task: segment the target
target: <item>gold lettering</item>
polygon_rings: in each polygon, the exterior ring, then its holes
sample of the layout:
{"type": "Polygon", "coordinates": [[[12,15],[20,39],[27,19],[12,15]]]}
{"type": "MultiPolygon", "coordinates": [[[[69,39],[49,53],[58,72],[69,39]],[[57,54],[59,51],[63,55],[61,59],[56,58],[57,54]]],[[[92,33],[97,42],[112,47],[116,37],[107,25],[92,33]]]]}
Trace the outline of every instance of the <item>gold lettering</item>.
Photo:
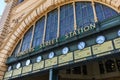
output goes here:
{"type": "Polygon", "coordinates": [[[28,51],[24,51],[23,54],[26,54],[27,52],[28,51]]]}
{"type": "Polygon", "coordinates": [[[83,33],[84,32],[83,28],[80,28],[80,32],[83,33]]]}
{"type": "Polygon", "coordinates": [[[30,48],[29,51],[30,52],[34,51],[34,48],[30,48]]]}
{"type": "Polygon", "coordinates": [[[77,31],[79,35],[81,32],[81,30],[79,29],[77,31]]]}
{"type": "Polygon", "coordinates": [[[96,28],[95,24],[90,24],[90,29],[92,29],[96,28]]]}
{"type": "Polygon", "coordinates": [[[49,45],[47,46],[52,45],[52,41],[48,41],[49,43],[48,42],[49,45]]]}
{"type": "Polygon", "coordinates": [[[51,44],[55,44],[55,41],[54,38],[51,42],[51,44]]]}
{"type": "Polygon", "coordinates": [[[45,43],[41,44],[44,46],[42,47],[46,47],[46,44],[45,43]]]}
{"type": "Polygon", "coordinates": [[[84,31],[89,31],[89,26],[85,26],[84,29],[84,31]]]}
{"type": "Polygon", "coordinates": [[[47,41],[46,43],[45,41],[45,46],[47,46],[51,45],[51,41],[47,41]]]}
{"type": "Polygon", "coordinates": [[[66,36],[65,34],[65,39],[68,39],[69,37],[68,33],[66,36]]]}
{"type": "Polygon", "coordinates": [[[74,36],[73,35],[72,36],[73,32],[68,33],[70,34],[70,37],[74,36]]]}
{"type": "Polygon", "coordinates": [[[73,36],[76,36],[77,34],[77,32],[75,30],[73,33],[73,36]]]}
{"type": "Polygon", "coordinates": [[[44,43],[46,47],[47,46],[49,45],[49,41],[48,41],[44,43]]]}
{"type": "Polygon", "coordinates": [[[57,37],[55,40],[56,44],[59,40],[57,37]]]}
{"type": "Polygon", "coordinates": [[[46,43],[45,41],[45,46],[48,46],[49,44],[48,40],[46,43]]]}
{"type": "Polygon", "coordinates": [[[42,45],[41,43],[40,48],[43,48],[43,44],[42,45]]]}

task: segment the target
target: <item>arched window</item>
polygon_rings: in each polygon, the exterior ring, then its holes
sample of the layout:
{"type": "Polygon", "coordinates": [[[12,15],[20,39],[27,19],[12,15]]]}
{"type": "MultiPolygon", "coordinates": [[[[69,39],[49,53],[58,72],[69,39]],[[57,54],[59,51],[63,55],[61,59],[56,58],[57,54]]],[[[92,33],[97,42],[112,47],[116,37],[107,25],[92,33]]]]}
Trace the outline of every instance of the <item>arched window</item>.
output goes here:
{"type": "MultiPolygon", "coordinates": [[[[74,12],[73,6],[74,4],[72,3],[61,6],[60,7],[60,11],[57,10],[59,9],[55,9],[49,12],[46,17],[47,17],[45,21],[45,17],[43,17],[36,22],[33,37],[32,43],[32,47],[33,47],[40,46],[38,45],[42,44],[43,39],[45,42],[53,39],[57,38],[57,33],[59,33],[59,37],[61,37],[73,31],[74,31],[74,26],[76,21],[77,26],[77,29],[82,27],[87,26],[91,24],[94,24],[95,23],[94,19],[93,6],[91,2],[76,2],[75,5],[75,10],[74,12]],[[76,20],[75,22],[74,20],[76,16],[76,20]],[[47,23],[46,24],[46,25],[43,24],[47,23]],[[76,12],[75,14],[73,13],[76,12]],[[44,33],[45,30],[45,35],[44,33]],[[59,21],[59,25],[58,23],[59,21]],[[59,12],[61,13],[58,13],[59,12]]],[[[104,5],[97,3],[95,3],[95,9],[98,20],[98,23],[100,20],[100,22],[106,19],[108,19],[114,16],[118,15],[118,13],[112,9],[104,5]]],[[[22,42],[21,50],[19,51],[23,51],[29,49],[31,45],[30,45],[32,34],[32,29],[31,27],[25,35],[22,41],[22,42]]],[[[19,0],[20,2],[24,0],[19,0]]]]}
{"type": "Polygon", "coordinates": [[[44,30],[44,27],[45,17],[42,17],[41,19],[36,22],[35,27],[33,40],[32,47],[34,47],[39,46],[42,42],[44,30]]]}
{"type": "Polygon", "coordinates": [[[112,60],[107,60],[105,63],[106,71],[108,72],[112,72],[116,71],[115,62],[112,60]]]}
{"type": "Polygon", "coordinates": [[[76,18],[77,26],[78,28],[90,25],[90,24],[94,23],[94,16],[92,7],[91,3],[85,2],[77,2],[76,5],[76,18]]]}
{"type": "Polygon", "coordinates": [[[98,19],[98,21],[102,21],[116,15],[118,15],[118,13],[112,9],[104,5],[102,5],[98,3],[95,4],[95,5],[97,17],[98,19]]]}
{"type": "Polygon", "coordinates": [[[73,9],[73,5],[72,4],[68,4],[63,6],[60,8],[60,37],[74,30],[74,18],[73,9]]]}
{"type": "Polygon", "coordinates": [[[48,41],[56,38],[57,37],[57,33],[58,23],[58,10],[56,9],[54,10],[49,13],[48,14],[46,28],[46,36],[45,41],[48,41]]]}
{"type": "Polygon", "coordinates": [[[32,31],[33,27],[31,27],[28,31],[27,33],[26,31],[26,34],[24,36],[21,48],[21,51],[24,51],[30,48],[30,44],[32,35],[32,31]]]}

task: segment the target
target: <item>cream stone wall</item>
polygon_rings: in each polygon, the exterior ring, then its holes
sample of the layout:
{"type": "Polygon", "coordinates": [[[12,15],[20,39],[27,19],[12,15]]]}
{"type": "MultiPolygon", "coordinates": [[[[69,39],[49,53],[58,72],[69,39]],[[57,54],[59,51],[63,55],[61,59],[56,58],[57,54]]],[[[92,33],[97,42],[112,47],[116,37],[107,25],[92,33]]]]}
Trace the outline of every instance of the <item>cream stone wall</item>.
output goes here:
{"type": "Polygon", "coordinates": [[[16,0],[5,0],[7,4],[6,9],[5,9],[3,17],[1,18],[2,20],[0,23],[0,34],[3,34],[1,35],[0,36],[0,44],[1,42],[0,47],[0,79],[2,79],[7,67],[5,63],[7,59],[12,53],[12,52],[19,41],[24,35],[27,30],[31,27],[31,25],[43,15],[44,15],[48,12],[56,7],[59,7],[57,6],[63,5],[70,2],[79,1],[91,1],[100,3],[108,6],[112,8],[118,12],[120,13],[120,0],[23,0],[25,1],[17,5],[15,4],[16,2],[16,0]]]}

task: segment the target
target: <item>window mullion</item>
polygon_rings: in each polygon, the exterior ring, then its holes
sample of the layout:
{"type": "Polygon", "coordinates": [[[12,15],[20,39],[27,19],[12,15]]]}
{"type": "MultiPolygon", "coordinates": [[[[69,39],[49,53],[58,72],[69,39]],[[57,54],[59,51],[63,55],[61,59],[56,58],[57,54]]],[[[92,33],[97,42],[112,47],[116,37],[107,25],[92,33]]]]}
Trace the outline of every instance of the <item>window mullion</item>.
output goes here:
{"type": "Polygon", "coordinates": [[[75,6],[75,2],[73,2],[73,6],[74,16],[74,30],[78,29],[77,28],[76,21],[76,13],[75,6]]]}
{"type": "Polygon", "coordinates": [[[43,44],[45,41],[46,31],[47,19],[47,15],[46,13],[45,18],[44,29],[43,37],[42,42],[43,44]]]}
{"type": "Polygon", "coordinates": [[[58,24],[57,35],[57,39],[60,35],[60,7],[58,7],[58,24]]]}
{"type": "Polygon", "coordinates": [[[94,0],[92,0],[92,5],[94,16],[94,21],[97,22],[98,22],[96,11],[95,6],[94,0]]]}
{"type": "Polygon", "coordinates": [[[21,40],[20,45],[18,50],[18,54],[16,56],[18,55],[21,50],[23,41],[23,39],[24,35],[21,40]]]}
{"type": "Polygon", "coordinates": [[[30,44],[30,48],[32,48],[32,45],[34,37],[35,25],[35,23],[33,26],[31,39],[30,44]]]}

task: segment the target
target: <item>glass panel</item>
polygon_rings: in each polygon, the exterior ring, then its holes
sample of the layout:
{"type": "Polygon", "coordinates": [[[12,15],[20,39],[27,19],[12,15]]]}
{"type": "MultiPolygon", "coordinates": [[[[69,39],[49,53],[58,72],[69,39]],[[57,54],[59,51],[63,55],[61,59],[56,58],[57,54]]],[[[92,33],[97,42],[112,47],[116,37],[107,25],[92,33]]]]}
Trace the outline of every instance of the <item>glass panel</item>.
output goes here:
{"type": "Polygon", "coordinates": [[[96,13],[99,21],[101,21],[105,19],[105,17],[103,11],[102,5],[96,4],[95,8],[96,6],[96,13]]]}
{"type": "Polygon", "coordinates": [[[73,6],[72,4],[67,4],[69,5],[65,5],[60,8],[60,37],[74,30],[74,19],[73,6]]]}
{"type": "Polygon", "coordinates": [[[32,34],[33,27],[32,26],[24,36],[22,44],[21,51],[24,51],[30,48],[30,45],[32,34]]]}
{"type": "Polygon", "coordinates": [[[18,52],[20,45],[21,41],[19,41],[19,42],[14,50],[12,55],[14,56],[18,56],[16,55],[20,52],[18,52]]]}
{"type": "Polygon", "coordinates": [[[57,37],[57,33],[58,23],[58,10],[56,10],[58,9],[54,10],[49,13],[48,14],[47,21],[46,30],[46,34],[45,41],[48,41],[56,38],[57,37]]]}
{"type": "Polygon", "coordinates": [[[33,42],[32,46],[35,47],[35,46],[39,46],[42,42],[44,30],[44,27],[45,17],[42,17],[41,19],[36,22],[35,27],[34,35],[33,42]]]}
{"type": "Polygon", "coordinates": [[[76,17],[77,21],[76,19],[77,25],[78,28],[86,26],[90,24],[94,23],[94,17],[93,10],[91,4],[92,3],[86,2],[77,2],[75,6],[76,6],[76,17]]]}
{"type": "Polygon", "coordinates": [[[20,3],[24,1],[25,0],[18,0],[18,3],[20,3]]]}
{"type": "Polygon", "coordinates": [[[103,21],[103,20],[111,17],[114,16],[118,15],[118,13],[112,9],[104,5],[97,3],[96,2],[95,8],[96,6],[96,10],[97,16],[99,21],[103,21]]]}

